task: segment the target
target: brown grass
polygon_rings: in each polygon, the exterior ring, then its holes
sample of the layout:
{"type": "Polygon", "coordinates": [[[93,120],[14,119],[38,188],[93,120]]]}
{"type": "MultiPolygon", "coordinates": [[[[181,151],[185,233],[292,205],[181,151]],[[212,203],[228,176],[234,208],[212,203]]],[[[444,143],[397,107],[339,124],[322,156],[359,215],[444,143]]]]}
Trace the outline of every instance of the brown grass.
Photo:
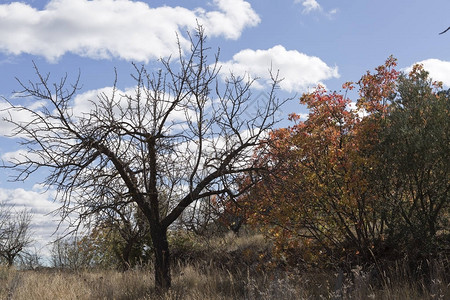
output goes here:
{"type": "MultiPolygon", "coordinates": [[[[270,249],[270,245],[259,234],[239,237],[228,236],[219,240],[209,241],[202,260],[194,261],[179,261],[172,269],[172,289],[163,297],[157,297],[154,290],[152,268],[148,267],[122,272],[110,270],[90,270],[74,272],[57,270],[21,271],[0,266],[0,299],[30,300],[51,299],[156,299],[160,300],[245,299],[378,299],[450,299],[450,285],[446,271],[449,262],[442,259],[429,263],[430,280],[412,279],[406,265],[398,263],[383,273],[382,279],[375,280],[370,272],[356,266],[349,273],[320,270],[285,269],[282,265],[271,268],[260,268],[255,262],[270,249]],[[215,256],[221,263],[230,258],[231,262],[218,264],[214,260],[215,256]]],[[[200,252],[202,247],[198,246],[196,251],[200,252]]]]}
{"type": "MultiPolygon", "coordinates": [[[[391,282],[388,286],[373,288],[364,273],[356,274],[352,280],[345,279],[342,288],[342,292],[335,291],[336,279],[335,274],[306,274],[302,275],[280,274],[276,277],[272,274],[262,273],[257,277],[252,277],[250,271],[245,274],[232,274],[224,270],[211,269],[204,272],[194,265],[188,265],[175,267],[172,290],[163,298],[169,300],[182,299],[191,300],[206,299],[413,299],[450,299],[450,287],[440,279],[434,279],[431,289],[426,289],[423,282],[404,281],[395,283],[391,282]]],[[[0,299],[15,299],[19,300],[42,299],[159,299],[162,297],[156,297],[152,287],[153,277],[149,270],[135,270],[122,273],[114,271],[85,271],[76,273],[55,271],[17,271],[13,269],[8,270],[2,269],[0,283],[0,299]]]]}

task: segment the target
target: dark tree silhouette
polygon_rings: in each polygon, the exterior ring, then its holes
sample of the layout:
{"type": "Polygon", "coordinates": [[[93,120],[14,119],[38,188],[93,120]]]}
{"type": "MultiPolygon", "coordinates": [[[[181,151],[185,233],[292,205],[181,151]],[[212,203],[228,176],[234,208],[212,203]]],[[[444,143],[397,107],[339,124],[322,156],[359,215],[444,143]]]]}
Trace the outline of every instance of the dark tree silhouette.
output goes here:
{"type": "Polygon", "coordinates": [[[279,81],[277,76],[272,76],[272,84],[263,101],[255,102],[251,90],[252,81],[231,75],[224,85],[219,84],[217,77],[220,69],[217,55],[212,63],[207,60],[208,50],[205,46],[204,30],[199,26],[195,36],[191,37],[190,51],[183,51],[180,44],[178,60],[161,59],[161,69],[155,73],[147,72],[145,67],[135,67],[135,90],[124,95],[118,92],[115,83],[112,95],[101,94],[91,101],[91,111],[77,116],[73,109],[73,101],[78,89],[78,79],[72,87],[66,84],[66,77],[56,84],[49,84],[49,75],[45,76],[35,67],[39,82],[26,84],[19,81],[23,89],[19,95],[45,101],[45,105],[36,110],[10,103],[10,117],[16,111],[29,114],[28,122],[18,121],[11,117],[8,121],[16,127],[15,134],[26,137],[22,142],[29,152],[18,159],[6,163],[5,167],[19,171],[14,180],[24,180],[38,169],[48,169],[50,174],[43,183],[47,186],[56,188],[62,203],[61,211],[63,217],[67,217],[74,211],[82,210],[82,216],[92,216],[123,194],[123,205],[130,201],[136,204],[149,223],[155,258],[155,286],[163,292],[171,286],[169,251],[167,230],[182,213],[195,202],[213,195],[226,194],[233,195],[237,193],[235,182],[245,173],[252,173],[261,169],[253,164],[253,149],[263,143],[266,135],[277,121],[276,113],[282,103],[274,94],[279,81]]]}
{"type": "Polygon", "coordinates": [[[5,202],[0,202],[0,257],[5,260],[8,266],[12,266],[15,259],[23,253],[24,249],[32,243],[32,238],[30,230],[31,217],[32,217],[31,213],[27,210],[15,211],[12,206],[7,205],[5,202]]]}

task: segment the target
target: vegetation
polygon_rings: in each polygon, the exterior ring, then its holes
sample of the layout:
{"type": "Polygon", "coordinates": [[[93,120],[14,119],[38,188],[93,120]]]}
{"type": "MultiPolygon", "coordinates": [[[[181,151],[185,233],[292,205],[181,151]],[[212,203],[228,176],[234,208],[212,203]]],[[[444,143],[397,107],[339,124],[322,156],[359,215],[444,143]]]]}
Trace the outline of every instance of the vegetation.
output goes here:
{"type": "Polygon", "coordinates": [[[31,219],[32,217],[31,212],[25,209],[19,211],[15,210],[13,205],[5,202],[0,202],[0,262],[5,261],[8,266],[12,266],[17,258],[21,258],[23,259],[28,255],[25,250],[33,242],[30,230],[31,219]]]}
{"type": "MultiPolygon", "coordinates": [[[[65,78],[53,87],[37,68],[38,84],[23,85],[22,96],[32,96],[47,103],[35,111],[11,104],[9,110],[25,111],[32,116],[25,123],[10,119],[30,152],[4,166],[19,171],[15,180],[22,180],[43,167],[51,171],[43,183],[58,190],[63,218],[78,212],[77,224],[89,229],[87,234],[74,238],[62,238],[55,241],[52,251],[52,268],[31,270],[0,269],[0,298],[71,299],[264,299],[439,299],[450,298],[450,234],[448,230],[450,214],[450,91],[430,79],[422,66],[415,66],[409,74],[396,71],[396,61],[392,56],[373,73],[368,72],[356,83],[344,83],[342,92],[333,92],[320,87],[301,96],[300,103],[310,110],[306,120],[294,113],[290,115],[293,126],[274,130],[276,112],[281,104],[274,92],[279,81],[275,75],[266,103],[249,111],[252,82],[231,76],[223,88],[216,84],[218,58],[210,65],[203,30],[199,27],[188,57],[180,55],[177,67],[169,60],[162,60],[163,71],[151,74],[143,67],[135,67],[136,90],[123,96],[114,87],[111,95],[101,94],[89,111],[79,115],[73,111],[73,98],[78,89],[77,84],[66,90],[65,78]],[[348,97],[356,88],[358,92],[356,104],[348,97]]],[[[21,248],[11,254],[5,250],[8,243],[2,241],[0,253],[11,267],[16,255],[31,242],[28,232],[29,214],[19,214],[18,228],[0,218],[0,238],[6,241],[7,233],[21,234],[21,248]]],[[[29,265],[34,267],[37,257],[29,256],[29,265]]]]}
{"type": "Polygon", "coordinates": [[[216,81],[219,70],[217,54],[214,61],[209,62],[203,29],[200,25],[191,42],[190,53],[183,53],[181,45],[178,61],[161,60],[161,69],[153,73],[147,71],[145,67],[135,67],[135,91],[124,94],[118,91],[115,83],[111,96],[104,93],[90,103],[90,110],[77,114],[73,107],[74,96],[78,90],[78,83],[68,86],[64,77],[59,83],[53,84],[36,67],[37,83],[21,84],[23,90],[18,94],[22,97],[31,97],[44,103],[42,107],[34,110],[10,103],[9,112],[17,110],[30,116],[25,123],[11,118],[7,120],[16,127],[15,134],[23,137],[23,145],[27,146],[29,152],[18,159],[10,162],[5,166],[18,172],[14,180],[24,180],[37,170],[46,169],[49,174],[43,182],[45,186],[55,188],[62,203],[61,215],[68,218],[74,212],[80,215],[79,221],[89,224],[105,211],[114,211],[116,217],[126,206],[135,205],[148,223],[154,258],[156,285],[164,292],[171,286],[170,267],[170,252],[167,237],[168,230],[187,208],[213,195],[227,194],[233,196],[239,192],[233,185],[234,179],[241,174],[254,172],[258,169],[253,164],[252,148],[258,146],[277,121],[275,114],[282,102],[274,94],[279,80],[273,75],[272,88],[268,93],[266,102],[249,113],[248,108],[252,100],[251,87],[253,81],[231,75],[224,86],[219,88],[216,81]]]}
{"type": "MultiPolygon", "coordinates": [[[[391,57],[372,74],[368,72],[359,82],[359,96],[356,109],[350,106],[351,101],[343,94],[328,91],[320,87],[313,92],[302,96],[300,101],[311,110],[306,121],[301,121],[298,115],[292,114],[290,118],[295,122],[294,126],[273,131],[269,139],[270,150],[263,149],[266,154],[258,156],[262,163],[272,165],[272,172],[262,172],[260,181],[239,203],[248,214],[249,222],[263,227],[268,236],[274,238],[278,251],[295,259],[315,260],[322,263],[338,264],[344,260],[356,263],[372,264],[384,259],[398,259],[409,257],[411,263],[418,264],[439,254],[448,253],[449,238],[448,225],[449,215],[450,167],[449,142],[450,99],[448,92],[442,89],[440,84],[428,79],[428,73],[420,66],[415,66],[408,75],[395,71],[395,60],[391,57]],[[305,248],[311,251],[306,254],[296,250],[305,248]]],[[[348,83],[343,86],[349,91],[354,88],[354,84],[348,83]]]]}
{"type": "Polygon", "coordinates": [[[244,228],[238,237],[232,232],[221,237],[206,239],[188,232],[172,237],[172,253],[178,253],[174,256],[172,288],[163,296],[157,296],[154,288],[148,288],[155,279],[150,271],[152,265],[131,269],[125,272],[101,269],[81,269],[74,271],[58,269],[16,270],[12,268],[0,267],[0,299],[114,299],[256,299],[409,299],[413,300],[426,299],[447,299],[450,295],[450,291],[448,274],[445,270],[449,262],[443,259],[430,261],[427,275],[420,279],[412,279],[410,266],[404,261],[399,261],[385,270],[386,282],[379,282],[370,271],[365,271],[359,266],[355,266],[347,272],[336,269],[315,269],[305,265],[300,268],[294,268],[272,255],[272,243],[260,234],[248,231],[244,228]],[[432,282],[427,282],[426,277],[432,278],[432,282]]]}

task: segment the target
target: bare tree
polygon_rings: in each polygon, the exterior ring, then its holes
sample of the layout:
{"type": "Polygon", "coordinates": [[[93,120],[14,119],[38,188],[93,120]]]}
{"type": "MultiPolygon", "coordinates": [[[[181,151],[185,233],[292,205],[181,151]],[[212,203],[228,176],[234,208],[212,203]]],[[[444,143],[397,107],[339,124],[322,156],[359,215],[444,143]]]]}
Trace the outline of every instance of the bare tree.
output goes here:
{"type": "Polygon", "coordinates": [[[30,245],[32,241],[30,230],[31,214],[29,210],[14,211],[13,206],[9,206],[4,202],[0,202],[0,257],[5,260],[8,266],[12,266],[16,257],[22,253],[26,247],[30,245]]]}
{"type": "Polygon", "coordinates": [[[137,85],[132,93],[121,94],[114,83],[112,95],[102,94],[91,101],[91,111],[83,114],[76,114],[73,109],[73,99],[78,89],[78,80],[71,86],[66,85],[67,75],[58,84],[49,84],[49,75],[45,76],[35,67],[39,82],[26,84],[18,80],[23,89],[19,95],[45,101],[46,105],[36,111],[10,103],[10,116],[14,110],[29,114],[28,122],[20,122],[11,117],[7,121],[17,126],[14,134],[25,137],[21,143],[28,148],[28,153],[16,160],[7,162],[4,166],[18,171],[14,180],[24,180],[37,169],[48,168],[50,174],[43,183],[47,186],[56,188],[62,204],[61,210],[63,217],[79,210],[86,217],[102,209],[120,194],[125,204],[131,201],[137,205],[149,223],[155,258],[155,286],[161,291],[167,290],[171,286],[169,251],[167,232],[170,225],[181,215],[184,210],[197,200],[224,193],[234,195],[237,191],[233,183],[245,173],[257,172],[260,168],[253,164],[253,149],[262,143],[266,135],[276,122],[276,113],[282,103],[275,94],[279,81],[277,76],[272,76],[272,84],[263,103],[254,103],[251,88],[252,80],[230,75],[225,84],[221,84],[217,78],[220,69],[217,54],[212,64],[208,60],[204,31],[200,25],[195,35],[191,39],[191,49],[183,53],[181,45],[178,59],[174,61],[170,59],[161,60],[161,69],[153,73],[147,71],[145,67],[135,67],[134,79],[137,85]]]}
{"type": "Polygon", "coordinates": [[[77,270],[90,267],[92,263],[93,258],[93,254],[88,250],[89,244],[82,238],[75,235],[73,236],[58,237],[53,243],[51,251],[51,263],[54,268],[63,268],[73,270],[77,270]]]}
{"type": "Polygon", "coordinates": [[[27,250],[22,252],[19,257],[19,268],[22,269],[35,270],[43,267],[42,260],[42,256],[40,252],[37,248],[33,248],[29,247],[27,250]]]}

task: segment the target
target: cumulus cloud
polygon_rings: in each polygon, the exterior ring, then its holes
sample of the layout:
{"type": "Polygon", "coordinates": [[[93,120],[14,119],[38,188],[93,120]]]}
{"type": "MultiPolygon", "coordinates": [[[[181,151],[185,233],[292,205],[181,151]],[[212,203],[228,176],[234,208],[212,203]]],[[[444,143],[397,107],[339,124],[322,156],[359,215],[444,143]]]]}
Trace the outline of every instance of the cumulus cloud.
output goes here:
{"type": "MultiPolygon", "coordinates": [[[[105,87],[103,88],[90,90],[77,95],[74,99],[72,107],[71,107],[74,117],[84,117],[82,116],[89,113],[95,109],[95,105],[98,101],[99,97],[111,99],[115,91],[115,99],[119,101],[119,107],[126,108],[128,104],[127,97],[132,97],[130,98],[136,99],[136,87],[132,87],[121,90],[116,90],[112,87],[105,87]]],[[[172,111],[170,116],[169,116],[167,124],[171,122],[176,122],[186,120],[186,114],[188,114],[191,119],[195,119],[194,111],[188,110],[183,110],[181,109],[172,111]]],[[[117,106],[114,111],[118,116],[121,113],[117,106]]],[[[162,101],[159,105],[165,105],[162,101]]],[[[145,97],[141,101],[145,102],[145,97]]]]}
{"type": "MultiPolygon", "coordinates": [[[[96,108],[94,104],[98,102],[98,98],[100,95],[104,95],[104,97],[111,99],[114,93],[114,89],[111,85],[111,87],[106,87],[87,91],[80,94],[77,94],[74,100],[72,108],[73,114],[76,117],[81,117],[85,114],[89,113],[96,108]]],[[[122,91],[117,89],[116,94],[120,96],[126,93],[122,91]]]]}
{"type": "MultiPolygon", "coordinates": [[[[30,111],[38,112],[50,103],[43,101],[34,101],[28,99],[22,104],[13,109],[7,101],[0,99],[0,136],[6,137],[21,138],[27,139],[29,137],[23,132],[17,132],[17,126],[5,120],[12,120],[16,123],[24,125],[28,123],[35,118],[30,111]]],[[[115,91],[115,100],[120,100],[119,104],[123,109],[129,104],[125,95],[136,99],[136,86],[120,90],[110,86],[97,89],[89,90],[76,95],[73,100],[69,109],[76,123],[76,119],[85,116],[90,113],[95,109],[95,105],[99,103],[99,97],[111,99],[115,91]]],[[[189,110],[176,110],[171,113],[168,123],[172,122],[174,123],[185,120],[187,113],[192,119],[194,116],[194,112],[189,110]]],[[[15,151],[1,154],[0,158],[9,161],[16,160],[21,161],[25,156],[29,156],[28,152],[23,149],[15,151]]],[[[120,115],[119,107],[115,107],[114,112],[120,115]]],[[[35,155],[33,159],[39,159],[35,155]]]]}
{"type": "Polygon", "coordinates": [[[148,4],[141,1],[121,0],[51,0],[43,10],[38,10],[26,4],[19,2],[0,5],[0,51],[10,54],[18,55],[22,53],[43,56],[50,61],[55,61],[67,52],[74,53],[81,56],[100,59],[115,57],[127,60],[142,61],[146,62],[151,59],[165,57],[177,52],[176,37],[177,32],[182,47],[188,46],[188,41],[183,33],[187,30],[192,31],[197,26],[197,22],[205,27],[206,33],[210,36],[222,36],[228,39],[237,39],[246,27],[256,26],[261,20],[248,2],[241,0],[213,0],[213,10],[207,11],[202,8],[191,10],[179,6],[175,7],[164,6],[151,8],[148,4]]]}
{"type": "Polygon", "coordinates": [[[332,9],[328,11],[324,10],[320,4],[315,0],[295,0],[294,3],[303,5],[302,14],[309,14],[313,12],[318,12],[330,19],[332,19],[333,18],[335,14],[337,14],[339,10],[336,8],[332,9]]]}
{"type": "Polygon", "coordinates": [[[216,11],[206,12],[202,9],[197,9],[199,16],[199,23],[205,26],[209,34],[216,36],[222,35],[226,38],[235,40],[239,38],[244,28],[248,26],[256,26],[260,21],[259,17],[248,2],[241,0],[213,0],[214,4],[218,7],[220,11],[216,11]]]}
{"type": "Polygon", "coordinates": [[[279,69],[280,77],[285,79],[280,84],[280,88],[289,92],[296,91],[303,91],[310,87],[314,86],[324,80],[339,77],[338,68],[329,66],[319,58],[314,56],[309,56],[295,50],[286,50],[281,44],[267,50],[253,50],[249,49],[243,50],[234,55],[232,60],[222,63],[222,76],[226,76],[231,72],[237,76],[241,76],[249,75],[254,78],[261,78],[257,83],[261,88],[266,83],[270,82],[270,68],[275,72],[279,69]]]}
{"type": "MultiPolygon", "coordinates": [[[[10,122],[4,121],[7,119],[11,119],[18,123],[25,123],[29,122],[32,118],[32,114],[27,110],[15,109],[11,109],[10,105],[7,101],[0,99],[0,136],[12,136],[20,138],[25,136],[22,134],[15,134],[18,132],[15,132],[16,126],[10,122]]],[[[33,101],[35,102],[30,102],[26,105],[22,106],[32,110],[37,110],[45,104],[45,101],[33,101]]]]}
{"type": "Polygon", "coordinates": [[[58,208],[60,204],[53,202],[53,192],[49,191],[45,192],[41,192],[37,186],[31,190],[27,190],[22,188],[8,189],[0,188],[0,202],[4,202],[8,205],[14,205],[15,210],[18,211],[26,209],[32,212],[31,230],[33,234],[34,244],[31,246],[36,246],[37,249],[42,249],[42,253],[44,256],[48,256],[50,247],[48,245],[54,238],[53,234],[57,229],[60,218],[53,216],[52,212],[58,208]]]}
{"type": "Polygon", "coordinates": [[[315,0],[297,0],[294,2],[298,3],[302,3],[302,5],[304,8],[302,12],[305,14],[311,13],[312,11],[316,11],[316,10],[320,11],[322,9],[319,3],[315,0]]]}
{"type": "MultiPolygon", "coordinates": [[[[445,61],[437,59],[429,59],[421,61],[420,61],[414,64],[422,64],[425,70],[429,72],[430,76],[433,80],[440,81],[442,81],[445,86],[450,87],[450,61],[445,61]]],[[[412,68],[412,65],[404,69],[405,72],[410,72],[412,68]]]]}

